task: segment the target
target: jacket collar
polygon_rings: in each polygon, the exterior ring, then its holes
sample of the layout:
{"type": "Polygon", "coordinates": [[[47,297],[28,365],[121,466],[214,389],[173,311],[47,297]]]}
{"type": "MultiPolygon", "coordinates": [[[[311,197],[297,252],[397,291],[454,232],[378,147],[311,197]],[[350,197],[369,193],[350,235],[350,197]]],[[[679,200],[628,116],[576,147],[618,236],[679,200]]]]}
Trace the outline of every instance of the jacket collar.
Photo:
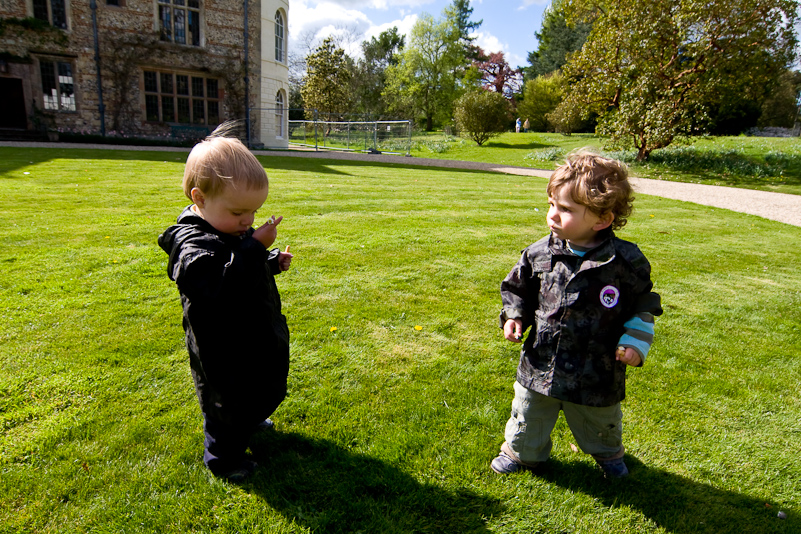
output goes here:
{"type": "Polygon", "coordinates": [[[243,236],[234,236],[220,232],[199,215],[192,210],[192,205],[186,207],[178,217],[177,222],[180,225],[193,226],[206,233],[215,235],[225,242],[233,242],[242,240],[243,238],[252,234],[253,230],[251,227],[243,236]]]}
{"type": "MultiPolygon", "coordinates": [[[[599,232],[599,236],[602,240],[599,245],[588,251],[582,259],[585,262],[590,261],[594,263],[604,263],[609,261],[615,257],[615,248],[612,241],[616,234],[608,228],[599,232]]],[[[564,256],[579,257],[568,248],[566,241],[551,234],[549,238],[549,249],[554,256],[564,256]]]]}

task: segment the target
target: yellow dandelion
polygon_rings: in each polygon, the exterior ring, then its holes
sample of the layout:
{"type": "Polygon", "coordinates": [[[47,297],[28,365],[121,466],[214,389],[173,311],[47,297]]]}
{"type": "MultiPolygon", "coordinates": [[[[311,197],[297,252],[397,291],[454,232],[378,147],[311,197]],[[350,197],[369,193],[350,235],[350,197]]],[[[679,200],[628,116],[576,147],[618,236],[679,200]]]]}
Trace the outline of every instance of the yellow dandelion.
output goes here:
{"type": "Polygon", "coordinates": [[[652,218],[656,216],[652,214],[649,216],[652,217],[652,218]]]}
{"type": "Polygon", "coordinates": [[[414,326],[414,329],[418,331],[422,330],[423,327],[419,325],[415,325],[417,326],[414,326]]]}
{"type": "Polygon", "coordinates": [[[333,326],[330,328],[330,332],[333,332],[337,330],[337,327],[336,326],[333,326]]]}

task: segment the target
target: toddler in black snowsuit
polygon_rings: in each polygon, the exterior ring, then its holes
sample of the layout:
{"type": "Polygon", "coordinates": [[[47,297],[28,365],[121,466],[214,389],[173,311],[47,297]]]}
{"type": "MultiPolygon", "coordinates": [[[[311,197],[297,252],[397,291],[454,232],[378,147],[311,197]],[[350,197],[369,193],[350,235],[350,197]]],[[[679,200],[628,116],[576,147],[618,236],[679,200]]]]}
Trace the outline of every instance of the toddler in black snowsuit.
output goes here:
{"type": "Polygon", "coordinates": [[[283,219],[273,217],[255,231],[252,227],[256,212],[267,199],[268,178],[261,164],[238,139],[226,137],[224,125],[193,148],[187,160],[183,182],[184,192],[193,202],[159,238],[159,244],[169,256],[168,273],[179,289],[183,308],[183,322],[192,375],[204,420],[205,448],[204,463],[215,475],[239,482],[252,473],[257,464],[245,458],[249,440],[258,429],[272,426],[269,417],[286,396],[289,361],[289,334],[274,276],[289,268],[292,258],[288,248],[268,250],[277,237],[277,226],[283,219]]]}

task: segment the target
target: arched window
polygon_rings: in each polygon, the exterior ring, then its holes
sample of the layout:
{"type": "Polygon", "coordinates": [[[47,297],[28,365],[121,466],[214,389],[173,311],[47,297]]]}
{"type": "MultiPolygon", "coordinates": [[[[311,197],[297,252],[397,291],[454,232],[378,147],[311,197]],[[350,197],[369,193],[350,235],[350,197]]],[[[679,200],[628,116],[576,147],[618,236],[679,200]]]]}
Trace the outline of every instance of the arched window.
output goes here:
{"type": "Polygon", "coordinates": [[[276,138],[283,138],[284,130],[284,100],[282,92],[278,91],[276,95],[275,113],[276,131],[276,138]]]}
{"type": "Polygon", "coordinates": [[[285,46],[284,20],[280,11],[277,11],[275,15],[275,60],[282,63],[284,62],[285,46]]]}

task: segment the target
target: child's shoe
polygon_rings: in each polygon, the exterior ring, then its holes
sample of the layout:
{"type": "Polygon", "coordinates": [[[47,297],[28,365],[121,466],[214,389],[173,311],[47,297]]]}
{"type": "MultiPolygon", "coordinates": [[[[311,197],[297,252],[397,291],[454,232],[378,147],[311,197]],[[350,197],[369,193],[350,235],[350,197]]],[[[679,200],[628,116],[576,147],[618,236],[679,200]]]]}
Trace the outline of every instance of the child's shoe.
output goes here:
{"type": "Polygon", "coordinates": [[[490,466],[493,471],[499,474],[511,474],[519,471],[532,470],[536,467],[535,466],[531,466],[520,463],[502,450],[497,457],[492,461],[490,466]]]}
{"type": "Polygon", "coordinates": [[[602,461],[596,460],[597,463],[603,471],[606,478],[613,478],[618,479],[627,477],[629,473],[628,469],[622,457],[615,459],[602,461]]]}
{"type": "Polygon", "coordinates": [[[220,475],[223,478],[234,484],[239,484],[245,482],[254,472],[258,466],[256,462],[244,460],[238,468],[220,475]]]}
{"type": "Polygon", "coordinates": [[[267,418],[256,426],[256,431],[270,430],[274,429],[274,423],[271,419],[267,418]]]}

